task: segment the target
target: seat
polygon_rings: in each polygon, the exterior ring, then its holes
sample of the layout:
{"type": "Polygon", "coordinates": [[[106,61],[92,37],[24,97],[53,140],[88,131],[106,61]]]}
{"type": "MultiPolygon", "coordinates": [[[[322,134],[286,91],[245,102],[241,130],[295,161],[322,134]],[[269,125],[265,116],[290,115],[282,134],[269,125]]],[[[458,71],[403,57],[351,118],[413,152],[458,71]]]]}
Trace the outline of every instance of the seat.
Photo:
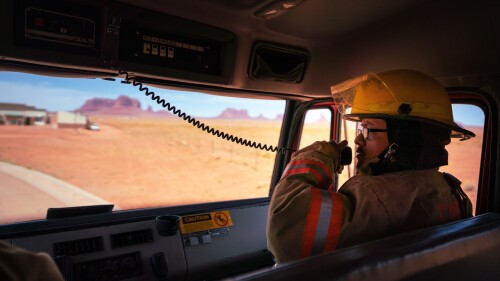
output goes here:
{"type": "Polygon", "coordinates": [[[500,267],[497,263],[500,259],[500,213],[488,213],[471,218],[442,225],[393,236],[325,254],[316,256],[303,260],[277,266],[273,268],[233,278],[232,280],[442,280],[489,280],[500,278],[500,267]]]}

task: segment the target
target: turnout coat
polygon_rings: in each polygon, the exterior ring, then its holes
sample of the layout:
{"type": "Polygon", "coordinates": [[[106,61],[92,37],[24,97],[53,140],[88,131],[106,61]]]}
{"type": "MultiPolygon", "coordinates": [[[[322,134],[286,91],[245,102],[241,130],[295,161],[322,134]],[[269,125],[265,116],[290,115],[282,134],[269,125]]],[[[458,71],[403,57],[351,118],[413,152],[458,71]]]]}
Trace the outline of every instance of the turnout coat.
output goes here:
{"type": "Polygon", "coordinates": [[[470,206],[469,198],[464,199],[456,194],[461,191],[460,185],[451,185],[445,175],[436,169],[399,171],[375,176],[357,175],[348,180],[337,192],[331,191],[332,175],[341,169],[339,165],[339,155],[328,142],[319,142],[295,153],[274,190],[269,208],[267,232],[268,247],[278,262],[286,262],[365,242],[398,233],[453,221],[472,215],[463,213],[461,199],[470,206]]]}

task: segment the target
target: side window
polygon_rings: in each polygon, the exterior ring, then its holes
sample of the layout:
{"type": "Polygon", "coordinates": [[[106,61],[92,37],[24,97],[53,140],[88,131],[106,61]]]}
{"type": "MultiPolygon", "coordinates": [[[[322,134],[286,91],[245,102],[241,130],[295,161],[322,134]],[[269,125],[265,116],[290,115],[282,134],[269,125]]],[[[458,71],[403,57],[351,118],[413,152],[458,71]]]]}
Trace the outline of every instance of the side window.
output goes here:
{"type": "Polygon", "coordinates": [[[465,141],[459,141],[461,140],[453,137],[450,144],[446,148],[449,154],[448,165],[441,167],[440,171],[447,172],[458,178],[462,183],[462,188],[469,197],[473,205],[473,212],[475,212],[475,205],[477,200],[481,155],[483,140],[484,123],[485,117],[484,113],[478,106],[467,104],[454,104],[453,107],[454,118],[455,122],[467,129],[475,133],[476,137],[465,141]]]}
{"type": "Polygon", "coordinates": [[[303,148],[317,141],[330,140],[331,138],[330,126],[332,118],[332,111],[328,109],[312,109],[306,112],[303,128],[299,149],[303,148]]]}
{"type": "MultiPolygon", "coordinates": [[[[332,111],[329,109],[311,109],[306,113],[303,128],[299,149],[303,148],[315,142],[315,141],[330,140],[331,136],[332,111]]],[[[353,162],[351,165],[344,167],[343,171],[338,178],[338,186],[340,186],[352,176],[355,172],[354,168],[355,148],[354,141],[357,123],[349,121],[342,120],[341,131],[341,135],[340,139],[344,139],[348,140],[348,145],[353,149],[353,162]]]]}

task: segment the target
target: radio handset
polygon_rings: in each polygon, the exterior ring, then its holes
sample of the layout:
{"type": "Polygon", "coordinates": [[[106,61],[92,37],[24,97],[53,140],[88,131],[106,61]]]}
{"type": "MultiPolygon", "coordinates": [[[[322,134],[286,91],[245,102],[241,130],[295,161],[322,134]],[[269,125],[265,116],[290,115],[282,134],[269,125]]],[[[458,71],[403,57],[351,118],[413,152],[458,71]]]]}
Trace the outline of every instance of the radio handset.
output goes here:
{"type": "Polygon", "coordinates": [[[341,151],[340,156],[340,164],[343,165],[350,165],[352,162],[352,149],[348,146],[341,151]]]}

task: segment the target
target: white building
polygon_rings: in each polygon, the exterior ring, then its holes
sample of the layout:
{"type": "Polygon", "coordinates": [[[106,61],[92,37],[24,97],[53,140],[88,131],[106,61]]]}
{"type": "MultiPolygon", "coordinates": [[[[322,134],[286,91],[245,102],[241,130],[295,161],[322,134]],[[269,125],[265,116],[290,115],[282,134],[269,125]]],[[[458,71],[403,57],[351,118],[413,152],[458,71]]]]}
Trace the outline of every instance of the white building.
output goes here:
{"type": "Polygon", "coordinates": [[[32,106],[29,106],[22,104],[0,103],[0,125],[39,125],[48,123],[48,118],[47,111],[43,109],[39,109],[32,106]]]}

